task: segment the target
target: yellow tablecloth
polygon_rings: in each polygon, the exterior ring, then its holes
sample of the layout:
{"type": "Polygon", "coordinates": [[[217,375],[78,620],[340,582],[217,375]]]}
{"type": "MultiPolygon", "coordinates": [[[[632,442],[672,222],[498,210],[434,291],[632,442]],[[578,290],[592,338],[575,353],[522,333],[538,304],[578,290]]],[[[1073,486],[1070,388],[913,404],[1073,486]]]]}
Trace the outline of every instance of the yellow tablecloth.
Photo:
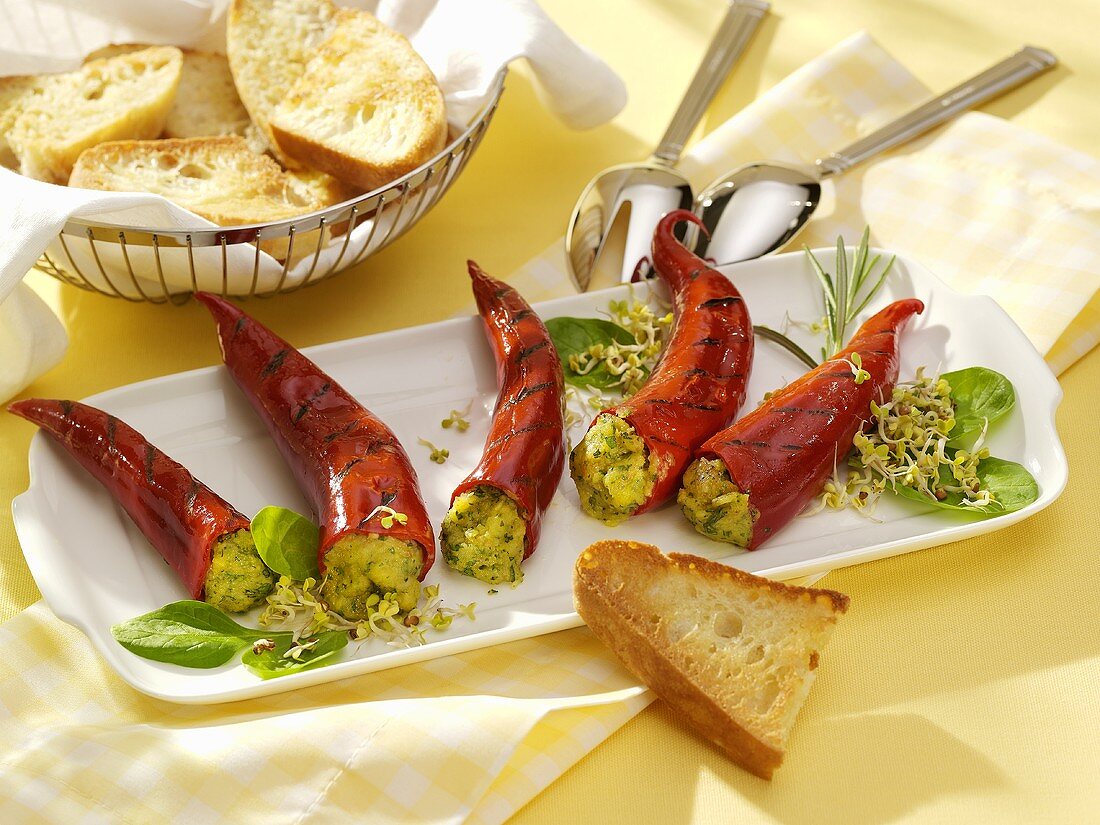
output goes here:
{"type": "MultiPolygon", "coordinates": [[[[1088,504],[1100,456],[1092,426],[1100,389],[1100,353],[1094,352],[1063,376],[1067,399],[1058,419],[1072,468],[1070,485],[1060,502],[1033,520],[992,536],[838,572],[825,582],[852,595],[854,607],[829,650],[829,660],[793,740],[790,759],[771,786],[749,777],[683,730],[658,702],[522,810],[515,821],[837,821],[1088,821],[1098,811],[1100,614],[1094,594],[1096,516],[1088,504]]],[[[473,253],[488,270],[508,273],[557,237],[577,191],[591,173],[609,163],[644,155],[660,134],[721,11],[713,0],[544,0],[564,27],[605,56],[629,83],[632,101],[616,124],[585,134],[568,133],[539,108],[524,77],[513,75],[505,105],[470,171],[412,235],[348,275],[290,297],[249,307],[260,317],[303,345],[448,317],[468,302],[465,280],[452,276],[473,253]],[[361,306],[359,313],[328,309],[361,306]]],[[[934,89],[1009,52],[1025,40],[1055,50],[1064,66],[986,109],[1086,151],[1098,152],[1100,63],[1090,41],[1100,19],[1093,0],[1052,0],[1042,6],[979,0],[965,6],[943,0],[908,4],[842,0],[827,4],[781,1],[742,65],[708,114],[710,126],[720,122],[758,93],[856,29],[865,27],[934,89]]],[[[33,284],[61,314],[74,341],[65,362],[33,386],[36,394],[79,397],[128,382],[217,362],[217,353],[201,308],[134,306],[81,293],[36,277],[33,284]]],[[[0,619],[37,599],[8,519],[0,520],[0,619]]],[[[28,429],[0,415],[0,496],[7,500],[25,488],[28,429]]]]}

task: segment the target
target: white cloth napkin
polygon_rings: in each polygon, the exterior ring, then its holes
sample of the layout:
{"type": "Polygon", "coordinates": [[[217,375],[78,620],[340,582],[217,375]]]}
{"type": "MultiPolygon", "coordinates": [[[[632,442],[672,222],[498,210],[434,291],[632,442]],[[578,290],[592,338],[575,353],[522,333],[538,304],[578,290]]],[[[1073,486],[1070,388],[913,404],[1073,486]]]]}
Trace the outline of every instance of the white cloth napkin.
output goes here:
{"type": "MultiPolygon", "coordinates": [[[[569,126],[586,129],[611,119],[626,103],[625,85],[598,57],[569,38],[533,0],[363,0],[345,3],[373,11],[384,23],[407,35],[439,79],[452,123],[463,125],[487,102],[497,73],[516,58],[528,58],[543,103],[569,126]]],[[[48,185],[0,168],[0,368],[0,401],[9,398],[58,361],[66,345],[64,330],[24,288],[16,292],[17,286],[70,217],[94,217],[111,222],[170,228],[209,228],[214,225],[158,196],[95,192],[48,185]]],[[[0,0],[0,75],[68,70],[78,65],[85,54],[108,43],[140,42],[165,43],[219,50],[224,48],[224,15],[228,0],[100,0],[93,5],[77,0],[0,0]]],[[[252,251],[230,247],[230,272],[244,282],[229,289],[247,291],[254,261],[252,251]]],[[[211,286],[221,287],[221,258],[219,254],[195,256],[200,288],[207,277],[211,286]]],[[[258,285],[270,288],[281,275],[283,264],[263,253],[258,285]]],[[[170,288],[189,289],[190,276],[167,264],[164,273],[170,288]]],[[[290,269],[286,282],[293,284],[313,268],[313,256],[308,256],[290,269]]],[[[369,220],[352,232],[351,248],[371,231],[369,220]]],[[[85,272],[97,266],[89,258],[85,272]]],[[[143,271],[141,259],[134,268],[143,271]]]]}

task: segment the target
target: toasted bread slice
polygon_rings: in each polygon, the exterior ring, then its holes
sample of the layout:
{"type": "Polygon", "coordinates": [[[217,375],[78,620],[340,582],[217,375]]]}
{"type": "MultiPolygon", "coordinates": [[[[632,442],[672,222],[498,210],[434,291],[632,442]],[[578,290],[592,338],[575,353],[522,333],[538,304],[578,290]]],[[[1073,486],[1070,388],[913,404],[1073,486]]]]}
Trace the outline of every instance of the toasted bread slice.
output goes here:
{"type": "MultiPolygon", "coordinates": [[[[252,152],[243,138],[235,136],[144,141],[121,141],[102,144],[83,153],[74,167],[70,182],[71,186],[112,191],[147,192],[158,194],[218,225],[244,225],[283,220],[318,210],[330,204],[324,199],[333,195],[327,186],[305,183],[283,171],[271,157],[252,152]]],[[[283,261],[290,253],[294,260],[315,252],[318,243],[331,237],[331,228],[326,227],[324,237],[316,230],[297,234],[292,252],[287,237],[275,237],[260,244],[262,249],[283,261]]]]}
{"type": "Polygon", "coordinates": [[[70,186],[111,191],[146,192],[162,195],[177,204],[219,225],[238,225],[280,220],[315,209],[320,206],[302,199],[299,191],[291,187],[284,172],[272,158],[251,152],[242,138],[234,136],[221,137],[109,142],[85,151],[74,166],[70,186]]]}
{"type": "Polygon", "coordinates": [[[8,134],[8,140],[24,175],[53,183],[65,183],[78,156],[86,149],[106,141],[154,138],[162,132],[178,86],[182,70],[182,53],[175,47],[154,47],[138,51],[90,61],[75,72],[54,76],[39,93],[24,99],[8,134]]]}
{"type": "Polygon", "coordinates": [[[15,121],[31,97],[42,93],[46,85],[52,81],[52,76],[44,75],[42,76],[9,76],[0,78],[0,165],[13,169],[18,168],[19,162],[8,141],[8,135],[15,121]]]}
{"type": "Polygon", "coordinates": [[[629,668],[701,734],[723,749],[736,763],[767,780],[782,761],[789,733],[814,679],[821,652],[850,600],[834,591],[796,587],[757,577],[703,558],[680,554],[663,555],[656,547],[633,542],[603,541],[592,545],[579,556],[574,571],[574,593],[577,609],[596,636],[615,652],[629,668]]]}
{"type": "MultiPolygon", "coordinates": [[[[163,136],[167,138],[181,138],[228,135],[246,136],[246,132],[251,123],[248,113],[238,95],[225,54],[182,49],[183,60],[181,76],[175,100],[166,119],[163,136]]],[[[85,62],[100,58],[129,53],[149,47],[138,44],[114,44],[100,49],[87,56],[85,62]]]]}
{"type": "Polygon", "coordinates": [[[443,95],[431,71],[405,37],[388,28],[367,12],[342,8],[337,12],[335,28],[306,66],[304,73],[270,115],[270,130],[284,155],[368,190],[383,186],[427,161],[445,147],[447,132],[443,95]]]}
{"type": "Polygon", "coordinates": [[[271,133],[269,122],[273,111],[300,78],[318,46],[330,36],[335,25],[336,7],[330,0],[233,0],[227,15],[227,56],[238,93],[252,120],[264,134],[268,145],[285,165],[294,165],[281,152],[271,133]]]}

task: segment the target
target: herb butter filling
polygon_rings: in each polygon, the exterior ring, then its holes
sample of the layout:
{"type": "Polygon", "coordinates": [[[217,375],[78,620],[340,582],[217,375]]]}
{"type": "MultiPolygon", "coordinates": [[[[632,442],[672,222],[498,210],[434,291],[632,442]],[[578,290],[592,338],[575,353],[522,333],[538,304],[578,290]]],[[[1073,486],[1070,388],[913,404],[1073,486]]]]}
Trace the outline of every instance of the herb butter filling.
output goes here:
{"type": "Polygon", "coordinates": [[[516,503],[506,494],[493,486],[480,485],[458,496],[443,521],[441,533],[442,553],[447,564],[459,572],[490,584],[522,582],[521,563],[525,550],[526,527],[516,503]]]}
{"type": "Polygon", "coordinates": [[[331,609],[347,619],[364,619],[368,617],[371,596],[383,597],[391,593],[401,611],[408,611],[416,607],[420,593],[419,574],[423,559],[421,548],[415,543],[379,534],[351,534],[339,539],[325,555],[326,574],[321,593],[331,609]]]}
{"type": "Polygon", "coordinates": [[[213,546],[211,562],[204,583],[205,599],[207,603],[227,612],[244,612],[260,604],[273,590],[277,576],[264,564],[257,551],[249,530],[241,529],[225,535],[218,539],[213,546]]]}
{"type": "Polygon", "coordinates": [[[598,417],[583,439],[572,452],[570,458],[570,472],[578,490],[581,506],[586,512],[610,525],[615,525],[626,519],[650,497],[654,486],[654,475],[649,466],[649,458],[645,443],[628,422],[617,416],[605,414],[598,417]]]}
{"type": "Polygon", "coordinates": [[[712,539],[746,546],[751,536],[754,522],[758,514],[750,504],[748,495],[741,492],[731,478],[722,460],[701,458],[692,463],[685,474],[677,499],[685,516],[693,525],[698,532],[712,539]]]}

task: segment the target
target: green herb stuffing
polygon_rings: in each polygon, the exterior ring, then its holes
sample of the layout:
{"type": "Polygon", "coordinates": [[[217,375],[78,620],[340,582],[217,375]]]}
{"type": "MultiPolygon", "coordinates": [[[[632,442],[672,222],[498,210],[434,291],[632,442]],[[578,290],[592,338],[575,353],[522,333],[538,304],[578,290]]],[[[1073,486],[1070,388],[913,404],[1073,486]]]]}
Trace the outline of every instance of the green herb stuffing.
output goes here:
{"type": "Polygon", "coordinates": [[[712,539],[746,547],[751,536],[753,524],[758,514],[750,504],[748,495],[741,492],[731,478],[722,460],[701,458],[692,463],[685,474],[682,488],[676,497],[682,511],[698,532],[712,539]]]}
{"type": "Polygon", "coordinates": [[[211,561],[204,584],[205,600],[210,604],[225,611],[237,613],[246,611],[260,604],[275,586],[276,576],[265,564],[258,553],[249,530],[241,529],[220,538],[214,544],[211,561]]]}
{"type": "Polygon", "coordinates": [[[414,543],[379,534],[352,534],[339,539],[325,555],[326,574],[321,593],[333,611],[349,619],[367,619],[370,597],[393,593],[398,608],[404,612],[416,607],[420,591],[418,577],[422,564],[422,549],[414,543]]]}
{"type": "Polygon", "coordinates": [[[599,417],[571,453],[570,460],[571,475],[577,487],[582,508],[589,514],[612,526],[627,518],[648,499],[652,492],[655,480],[649,464],[648,452],[642,439],[628,422],[610,413],[599,417]]]}
{"type": "Polygon", "coordinates": [[[525,549],[526,527],[515,502],[499,489],[486,485],[480,485],[457,497],[442,523],[441,542],[443,557],[448,565],[459,572],[490,584],[522,582],[521,563],[525,549]]]}

